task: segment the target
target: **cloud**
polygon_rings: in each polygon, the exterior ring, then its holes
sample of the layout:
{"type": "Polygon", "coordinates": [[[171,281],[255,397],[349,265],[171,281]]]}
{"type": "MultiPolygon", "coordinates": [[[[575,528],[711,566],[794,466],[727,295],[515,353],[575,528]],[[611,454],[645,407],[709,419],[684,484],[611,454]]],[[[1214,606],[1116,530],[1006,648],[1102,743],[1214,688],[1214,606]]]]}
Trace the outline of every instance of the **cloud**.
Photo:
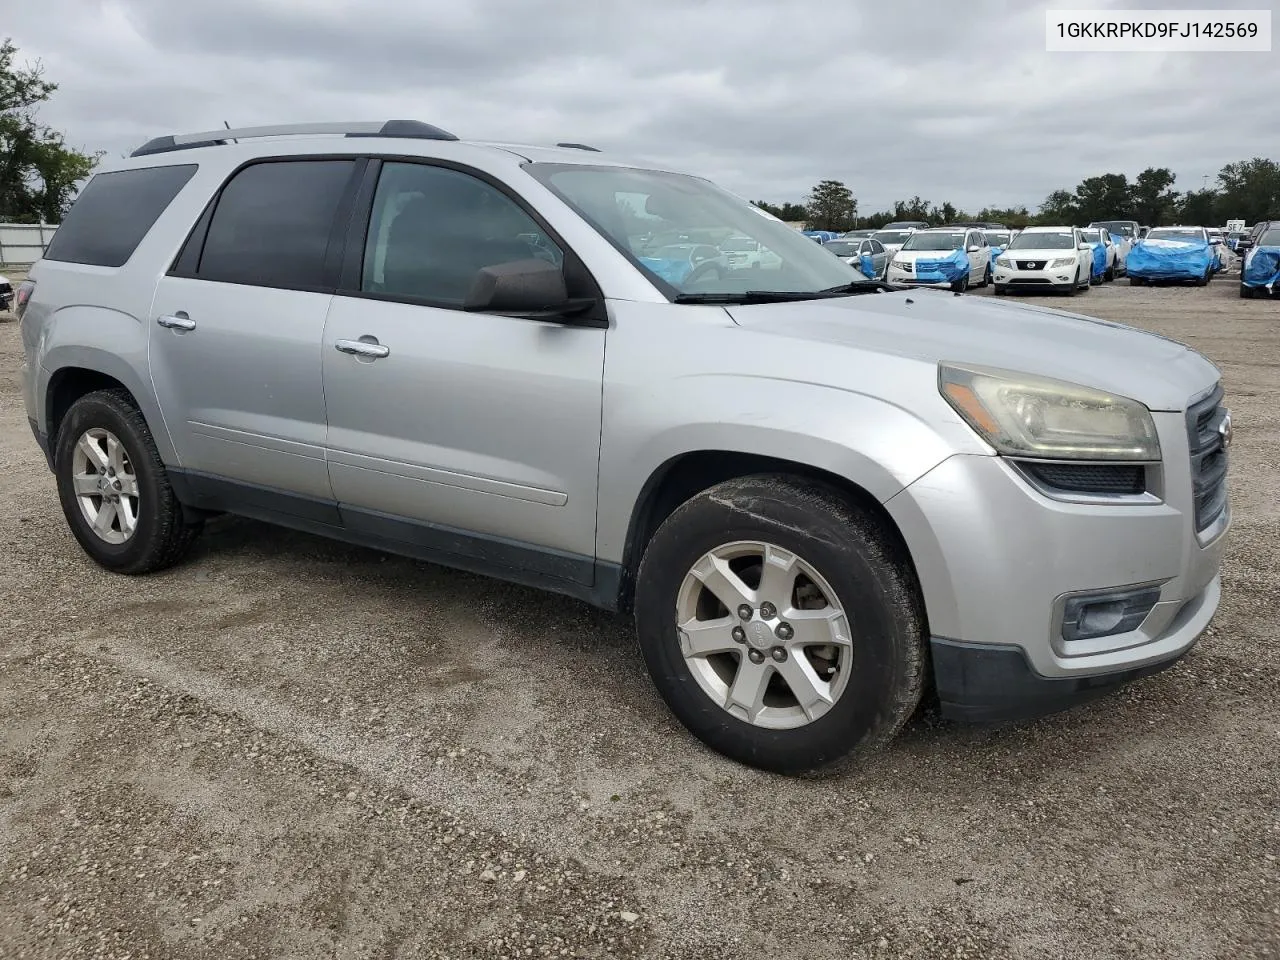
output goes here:
{"type": "MultiPolygon", "coordinates": [[[[42,115],[77,145],[120,155],[156,134],[299,120],[413,117],[436,123],[464,138],[530,142],[580,141],[708,176],[743,196],[798,201],[819,178],[848,182],[866,212],[914,195],[964,206],[1038,204],[1048,192],[1098,173],[1170,165],[1186,190],[1231,160],[1280,154],[1280,124],[1262,108],[1259,93],[1280,85],[1280,65],[1271,54],[1050,54],[1043,51],[1046,6],[992,1],[853,3],[822,0],[650,0],[644,3],[571,0],[470,0],[460,3],[389,0],[45,0],[12,5],[4,27],[26,57],[39,57],[60,89],[42,115]]],[[[1194,6],[1163,0],[1154,7],[1194,6]]]]}

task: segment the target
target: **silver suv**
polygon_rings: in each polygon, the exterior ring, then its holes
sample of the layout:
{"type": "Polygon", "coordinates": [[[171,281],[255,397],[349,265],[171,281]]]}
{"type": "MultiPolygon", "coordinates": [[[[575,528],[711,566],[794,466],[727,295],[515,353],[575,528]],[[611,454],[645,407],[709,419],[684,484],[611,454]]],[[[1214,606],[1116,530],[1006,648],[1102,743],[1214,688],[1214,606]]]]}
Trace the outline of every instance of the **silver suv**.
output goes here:
{"type": "Polygon", "coordinates": [[[946,716],[986,721],[1043,714],[1178,660],[1204,630],[1219,603],[1219,567],[1229,515],[1225,478],[1231,430],[1216,367],[1184,345],[1114,323],[930,289],[903,290],[869,279],[794,229],[709,182],[569,144],[553,148],[466,142],[425,123],[397,122],[237,130],[159,138],[91,180],[17,296],[26,356],[25,403],[74,537],[106,569],[139,575],[177,562],[209,516],[224,511],[540,587],[634,615],[644,661],[671,710],[701,740],[739,761],[779,771],[810,770],[886,742],[932,690],[946,716]],[[746,236],[763,252],[743,265],[687,252],[746,236]]]}

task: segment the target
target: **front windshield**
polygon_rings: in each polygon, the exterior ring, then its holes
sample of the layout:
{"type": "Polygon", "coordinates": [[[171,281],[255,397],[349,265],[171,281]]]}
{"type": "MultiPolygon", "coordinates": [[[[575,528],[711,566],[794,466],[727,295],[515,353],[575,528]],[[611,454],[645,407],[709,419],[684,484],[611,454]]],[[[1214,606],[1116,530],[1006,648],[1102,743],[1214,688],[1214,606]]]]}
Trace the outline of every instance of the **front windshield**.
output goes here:
{"type": "Polygon", "coordinates": [[[1199,230],[1189,229],[1158,228],[1149,232],[1148,239],[1156,239],[1190,241],[1204,241],[1204,236],[1199,230]]]}
{"type": "Polygon", "coordinates": [[[1068,231],[1038,231],[1021,233],[1010,242],[1008,250],[1032,249],[1073,249],[1077,245],[1072,232],[1068,231]]]}
{"type": "Polygon", "coordinates": [[[878,231],[871,236],[875,239],[884,244],[902,245],[912,235],[912,231],[878,231]]]}
{"type": "Polygon", "coordinates": [[[856,240],[847,240],[840,239],[831,241],[824,245],[827,251],[841,257],[857,255],[860,245],[860,241],[856,240]]]}
{"type": "Polygon", "coordinates": [[[985,237],[989,246],[1004,246],[1008,244],[1010,240],[1011,234],[1006,232],[989,232],[985,232],[985,237]]]}
{"type": "Polygon", "coordinates": [[[946,251],[957,250],[962,247],[965,235],[964,233],[942,233],[918,232],[911,235],[901,248],[905,251],[915,250],[920,251],[946,251]]]}
{"type": "Polygon", "coordinates": [[[864,280],[864,275],[798,231],[709,182],[691,176],[626,167],[535,163],[524,166],[528,172],[572,207],[600,233],[652,277],[667,294],[733,295],[747,292],[814,293],[864,280]],[[745,238],[759,245],[760,257],[743,258],[715,257],[699,262],[687,254],[670,257],[672,243],[706,244],[719,249],[730,238],[739,243],[745,238]]]}

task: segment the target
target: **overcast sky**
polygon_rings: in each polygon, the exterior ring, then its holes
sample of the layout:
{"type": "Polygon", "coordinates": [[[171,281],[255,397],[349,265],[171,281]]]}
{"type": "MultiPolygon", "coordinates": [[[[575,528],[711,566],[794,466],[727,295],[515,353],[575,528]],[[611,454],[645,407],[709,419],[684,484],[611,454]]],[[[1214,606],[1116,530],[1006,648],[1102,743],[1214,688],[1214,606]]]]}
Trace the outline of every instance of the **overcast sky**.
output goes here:
{"type": "MultiPolygon", "coordinates": [[[[155,135],[257,123],[409,117],[434,122],[462,137],[544,143],[574,139],[705,175],[752,199],[800,201],[819,178],[843,179],[868,213],[914,194],[963,206],[1038,204],[1048,192],[1098,173],[1169,165],[1181,189],[1198,188],[1225,163],[1258,155],[1280,159],[1280,53],[1046,54],[1044,9],[1216,7],[1214,0],[1035,3],[1012,0],[842,0],[627,0],[7,0],[0,26],[27,58],[39,58],[60,89],[41,115],[74,145],[119,156],[155,135]]],[[[1229,6],[1271,9],[1277,0],[1253,0],[1229,6]]]]}

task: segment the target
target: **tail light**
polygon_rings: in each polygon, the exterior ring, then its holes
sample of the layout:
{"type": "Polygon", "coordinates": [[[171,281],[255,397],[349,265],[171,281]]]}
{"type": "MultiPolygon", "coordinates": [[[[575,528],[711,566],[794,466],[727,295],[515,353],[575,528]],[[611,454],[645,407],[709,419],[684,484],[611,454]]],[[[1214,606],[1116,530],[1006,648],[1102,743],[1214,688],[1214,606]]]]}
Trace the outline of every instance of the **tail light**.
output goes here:
{"type": "Polygon", "coordinates": [[[16,291],[13,309],[16,317],[20,322],[30,300],[35,288],[35,281],[27,279],[21,282],[16,291]]]}

